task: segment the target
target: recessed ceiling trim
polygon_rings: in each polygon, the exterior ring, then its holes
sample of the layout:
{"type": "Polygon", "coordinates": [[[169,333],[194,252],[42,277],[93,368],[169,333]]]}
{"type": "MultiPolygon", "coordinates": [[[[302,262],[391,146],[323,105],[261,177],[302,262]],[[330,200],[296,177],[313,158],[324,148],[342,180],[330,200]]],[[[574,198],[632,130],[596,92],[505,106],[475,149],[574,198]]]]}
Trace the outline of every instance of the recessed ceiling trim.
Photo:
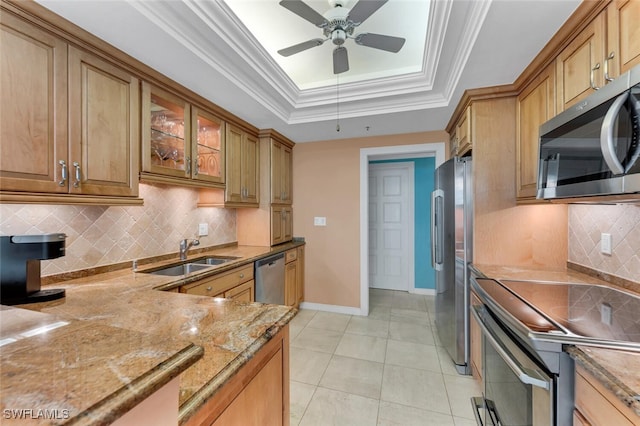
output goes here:
{"type": "Polygon", "coordinates": [[[448,74],[449,77],[443,91],[443,95],[450,101],[454,91],[464,70],[466,64],[471,54],[474,45],[476,41],[491,5],[492,0],[485,0],[483,1],[472,1],[468,20],[464,26],[464,30],[460,43],[458,44],[456,53],[454,56],[454,61],[448,74]]]}

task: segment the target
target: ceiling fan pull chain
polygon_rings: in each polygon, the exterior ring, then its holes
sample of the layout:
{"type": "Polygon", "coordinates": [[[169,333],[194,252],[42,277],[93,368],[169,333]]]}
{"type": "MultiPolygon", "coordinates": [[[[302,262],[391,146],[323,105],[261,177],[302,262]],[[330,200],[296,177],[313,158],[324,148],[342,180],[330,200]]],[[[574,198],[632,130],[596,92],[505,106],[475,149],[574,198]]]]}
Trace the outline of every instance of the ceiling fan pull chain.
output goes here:
{"type": "Polygon", "coordinates": [[[336,74],[337,86],[336,84],[337,102],[337,106],[336,104],[337,112],[337,118],[336,131],[339,132],[340,132],[339,116],[339,74],[336,74]]]}

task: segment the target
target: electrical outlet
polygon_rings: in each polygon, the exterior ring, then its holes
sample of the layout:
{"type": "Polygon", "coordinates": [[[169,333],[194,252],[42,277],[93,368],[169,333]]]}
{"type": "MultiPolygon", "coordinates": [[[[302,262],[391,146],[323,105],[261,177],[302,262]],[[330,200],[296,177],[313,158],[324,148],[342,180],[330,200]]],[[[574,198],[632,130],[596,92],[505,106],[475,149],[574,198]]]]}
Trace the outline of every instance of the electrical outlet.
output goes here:
{"type": "Polygon", "coordinates": [[[207,236],[208,234],[208,224],[206,223],[200,223],[198,229],[198,236],[207,236]]]}
{"type": "Polygon", "coordinates": [[[602,303],[600,307],[601,321],[603,324],[610,325],[612,324],[612,308],[609,304],[605,303],[602,303]]]}
{"type": "Polygon", "coordinates": [[[609,255],[613,254],[612,253],[612,245],[611,234],[607,233],[601,233],[601,245],[600,249],[601,253],[609,255]]]}
{"type": "Polygon", "coordinates": [[[314,226],[326,226],[326,217],[314,217],[314,226]]]}

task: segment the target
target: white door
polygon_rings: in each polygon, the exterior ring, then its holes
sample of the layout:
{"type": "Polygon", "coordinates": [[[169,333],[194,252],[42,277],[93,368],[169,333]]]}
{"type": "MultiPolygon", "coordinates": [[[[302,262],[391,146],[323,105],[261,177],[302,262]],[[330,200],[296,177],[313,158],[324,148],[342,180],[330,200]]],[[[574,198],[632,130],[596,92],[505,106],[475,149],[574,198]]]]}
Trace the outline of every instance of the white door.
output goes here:
{"type": "Polygon", "coordinates": [[[414,166],[412,162],[402,162],[398,163],[378,163],[369,165],[369,284],[371,288],[376,288],[408,291],[414,287],[413,260],[413,228],[414,166]]]}

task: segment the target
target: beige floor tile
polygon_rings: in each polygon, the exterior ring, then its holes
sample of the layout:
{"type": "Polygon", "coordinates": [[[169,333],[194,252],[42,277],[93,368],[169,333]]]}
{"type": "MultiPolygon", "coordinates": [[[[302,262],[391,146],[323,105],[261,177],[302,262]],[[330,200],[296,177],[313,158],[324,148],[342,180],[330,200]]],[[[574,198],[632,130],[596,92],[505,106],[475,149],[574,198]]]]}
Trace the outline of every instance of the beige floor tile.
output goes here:
{"type": "Polygon", "coordinates": [[[319,384],[319,386],[371,398],[380,399],[380,391],[382,382],[383,364],[379,363],[334,355],[329,364],[319,384]]]}
{"type": "Polygon", "coordinates": [[[301,426],[325,426],[329,425],[360,426],[373,426],[377,424],[378,400],[342,392],[319,387],[314,394],[300,423],[301,426]]]}
{"type": "Polygon", "coordinates": [[[371,289],[369,296],[369,302],[370,306],[382,306],[391,307],[393,303],[394,295],[394,291],[383,290],[379,290],[371,289]]]}
{"type": "Polygon", "coordinates": [[[411,294],[403,292],[396,292],[394,296],[392,304],[392,308],[412,310],[418,311],[427,312],[427,307],[426,302],[423,296],[419,295],[411,294]]]}
{"type": "Polygon", "coordinates": [[[421,324],[426,326],[430,326],[430,321],[429,316],[427,312],[405,309],[391,308],[390,319],[391,321],[421,324]]]}
{"type": "Polygon", "coordinates": [[[372,319],[382,320],[389,321],[390,317],[391,307],[389,306],[370,306],[369,314],[367,318],[372,319]]]}
{"type": "Polygon", "coordinates": [[[410,323],[391,321],[389,331],[389,338],[394,340],[407,341],[423,344],[435,345],[433,334],[431,329],[428,325],[410,323]]]}
{"type": "Polygon", "coordinates": [[[290,385],[290,424],[293,426],[298,425],[317,387],[315,386],[291,380],[290,385]]]}
{"type": "Polygon", "coordinates": [[[477,426],[477,423],[475,419],[471,420],[471,419],[457,417],[453,416],[455,426],[477,426]]]}
{"type": "Polygon", "coordinates": [[[312,310],[300,309],[293,319],[291,320],[290,324],[294,324],[298,326],[306,326],[309,321],[316,315],[318,311],[312,310]]]}
{"type": "Polygon", "coordinates": [[[386,338],[388,337],[389,325],[389,321],[368,318],[366,317],[359,317],[353,316],[350,320],[345,331],[347,333],[386,338]]]}
{"type": "Polygon", "coordinates": [[[383,379],[381,394],[381,400],[450,415],[451,413],[442,374],[438,373],[390,365],[386,364],[384,368],[383,379]]]}
{"type": "Polygon", "coordinates": [[[383,363],[385,359],[387,339],[369,336],[364,336],[352,334],[344,334],[335,351],[336,356],[337,355],[383,363]]]}
{"type": "Polygon", "coordinates": [[[303,327],[305,326],[291,323],[289,325],[289,339],[292,340],[305,328],[303,327]]]}
{"type": "Polygon", "coordinates": [[[378,416],[378,426],[454,426],[454,421],[452,416],[440,413],[392,403],[381,400],[378,416]]]}
{"type": "Polygon", "coordinates": [[[322,377],[331,359],[332,355],[327,353],[319,352],[307,349],[292,347],[290,349],[290,378],[295,381],[313,385],[317,385],[322,377]]]}
{"type": "Polygon", "coordinates": [[[448,353],[444,347],[440,346],[436,346],[440,363],[441,371],[442,369],[443,374],[450,375],[456,375],[458,374],[453,361],[448,353]]]}
{"type": "Polygon", "coordinates": [[[478,382],[470,376],[454,375],[444,375],[444,380],[450,406],[453,416],[470,419],[475,419],[470,399],[475,396],[480,396],[483,394],[478,382]]]}
{"type": "Polygon", "coordinates": [[[425,345],[417,343],[392,340],[388,340],[385,363],[387,364],[432,371],[441,373],[440,365],[436,347],[432,345],[425,345]]]}
{"type": "Polygon", "coordinates": [[[295,338],[291,340],[291,346],[329,353],[333,353],[335,350],[342,337],[343,333],[322,329],[307,327],[305,327],[295,338]]]}
{"type": "Polygon", "coordinates": [[[325,312],[319,312],[308,322],[307,327],[311,327],[340,332],[344,332],[351,317],[350,315],[339,314],[335,313],[325,312]]]}

